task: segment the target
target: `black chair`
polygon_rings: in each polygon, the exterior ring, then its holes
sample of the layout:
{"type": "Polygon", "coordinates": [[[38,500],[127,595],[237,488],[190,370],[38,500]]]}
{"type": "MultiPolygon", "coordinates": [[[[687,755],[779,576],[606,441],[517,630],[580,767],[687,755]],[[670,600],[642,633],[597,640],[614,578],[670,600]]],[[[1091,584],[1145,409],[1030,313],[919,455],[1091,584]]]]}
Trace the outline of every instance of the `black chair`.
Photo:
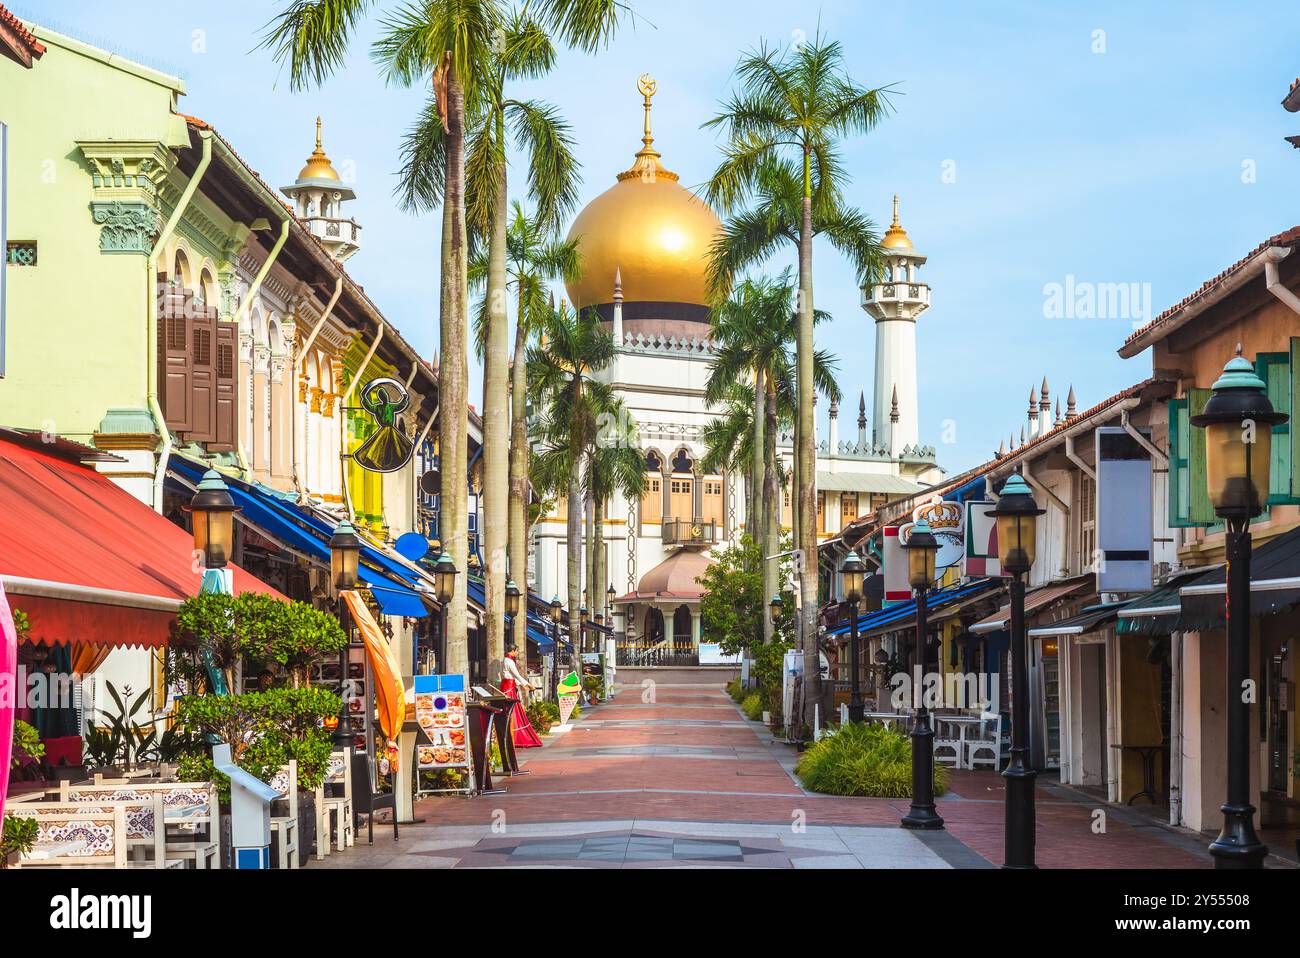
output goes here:
{"type": "Polygon", "coordinates": [[[363,814],[367,815],[368,843],[373,845],[374,812],[386,808],[391,810],[394,836],[394,841],[399,840],[394,793],[377,793],[374,789],[375,777],[369,754],[363,753],[353,753],[351,773],[352,781],[352,805],[355,825],[357,816],[363,814]]]}

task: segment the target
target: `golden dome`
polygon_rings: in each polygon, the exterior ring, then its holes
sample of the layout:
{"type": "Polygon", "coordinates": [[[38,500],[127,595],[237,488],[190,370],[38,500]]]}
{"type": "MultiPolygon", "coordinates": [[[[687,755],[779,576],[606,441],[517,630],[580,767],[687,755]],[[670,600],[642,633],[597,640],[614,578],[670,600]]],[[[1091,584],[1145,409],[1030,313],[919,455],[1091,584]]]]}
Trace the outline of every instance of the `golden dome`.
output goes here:
{"type": "Polygon", "coordinates": [[[298,175],[298,181],[309,180],[329,180],[340,181],[339,175],[322,149],[321,130],[321,119],[318,115],[316,122],[316,138],[315,149],[298,175]]]}
{"type": "Polygon", "coordinates": [[[577,216],[568,234],[570,241],[578,237],[582,268],[581,278],[566,284],[575,307],[584,308],[612,301],[616,273],[621,273],[623,297],[626,302],[673,302],[707,306],[705,267],[711,244],[722,227],[717,216],[704,201],[678,183],[678,175],[666,169],[653,145],[650,121],[651,98],[657,88],[654,80],[644,74],[637,85],[644,98],[645,119],[643,145],[630,169],[618,174],[617,183],[588,204],[577,216]]]}
{"type": "Polygon", "coordinates": [[[887,249],[904,249],[909,250],[913,249],[913,245],[908,235],[899,222],[898,213],[898,197],[896,193],[893,198],[893,221],[889,229],[883,237],[881,245],[887,249]]]}

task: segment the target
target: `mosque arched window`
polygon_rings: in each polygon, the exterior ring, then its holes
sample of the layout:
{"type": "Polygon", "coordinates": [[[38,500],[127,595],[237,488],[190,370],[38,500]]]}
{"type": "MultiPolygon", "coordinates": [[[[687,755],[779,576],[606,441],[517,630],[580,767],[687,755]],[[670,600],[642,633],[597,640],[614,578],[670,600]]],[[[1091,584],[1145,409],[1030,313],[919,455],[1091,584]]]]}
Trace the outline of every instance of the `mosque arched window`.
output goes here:
{"type": "Polygon", "coordinates": [[[663,497],[663,459],[656,450],[648,450],[645,455],[646,484],[643,490],[641,504],[641,521],[657,523],[662,519],[663,497]]]}

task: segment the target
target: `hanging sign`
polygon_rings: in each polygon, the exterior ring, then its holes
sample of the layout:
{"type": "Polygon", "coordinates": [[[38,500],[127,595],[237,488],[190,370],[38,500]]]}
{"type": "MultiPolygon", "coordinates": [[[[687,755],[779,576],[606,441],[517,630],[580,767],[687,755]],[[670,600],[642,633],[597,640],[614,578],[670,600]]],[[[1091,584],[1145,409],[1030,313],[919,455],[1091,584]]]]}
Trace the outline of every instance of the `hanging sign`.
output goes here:
{"type": "MultiPolygon", "coordinates": [[[[935,567],[937,571],[958,565],[965,556],[964,511],[962,503],[936,498],[913,509],[913,523],[924,519],[930,526],[939,547],[935,560],[935,567]]],[[[911,526],[907,526],[902,530],[904,543],[911,526]]]]}
{"type": "Polygon", "coordinates": [[[1001,574],[999,562],[995,519],[986,513],[997,504],[991,501],[968,501],[966,505],[966,529],[963,574],[969,577],[984,576],[997,576],[1001,574]]]}
{"type": "Polygon", "coordinates": [[[368,471],[384,473],[393,472],[403,467],[411,458],[414,448],[413,443],[398,426],[397,415],[410,405],[410,396],[404,384],[395,379],[385,377],[371,380],[360,391],[360,404],[373,419],[378,428],[353,454],[354,461],[368,471]]]}

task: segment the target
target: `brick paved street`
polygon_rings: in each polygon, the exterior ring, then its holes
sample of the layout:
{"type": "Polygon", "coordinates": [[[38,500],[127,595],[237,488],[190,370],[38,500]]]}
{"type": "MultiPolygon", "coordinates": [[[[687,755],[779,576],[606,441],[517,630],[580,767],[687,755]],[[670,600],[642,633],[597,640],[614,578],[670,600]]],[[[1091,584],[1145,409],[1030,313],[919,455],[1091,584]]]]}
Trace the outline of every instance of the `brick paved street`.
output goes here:
{"type": "MultiPolygon", "coordinates": [[[[1003,780],[991,772],[954,772],[951,790],[937,802],[948,828],[934,833],[908,832],[897,825],[907,801],[834,797],[806,793],[793,777],[794,749],[775,742],[760,724],[748,722],[721,688],[708,686],[657,687],[653,702],[642,702],[642,688],[625,688],[609,703],[586,711],[568,734],[547,736],[545,747],[521,752],[528,775],[505,780],[506,793],[476,798],[434,797],[417,802],[416,814],[424,823],[404,827],[398,844],[381,828],[372,847],[363,845],[310,866],[473,867],[495,866],[666,867],[751,866],[793,868],[994,867],[1002,861],[1003,780]]],[[[1093,806],[1048,781],[1038,788],[1038,862],[1045,868],[1207,868],[1210,860],[1198,838],[1166,829],[1133,813],[1108,808],[1105,834],[1091,831],[1093,806]]]]}

